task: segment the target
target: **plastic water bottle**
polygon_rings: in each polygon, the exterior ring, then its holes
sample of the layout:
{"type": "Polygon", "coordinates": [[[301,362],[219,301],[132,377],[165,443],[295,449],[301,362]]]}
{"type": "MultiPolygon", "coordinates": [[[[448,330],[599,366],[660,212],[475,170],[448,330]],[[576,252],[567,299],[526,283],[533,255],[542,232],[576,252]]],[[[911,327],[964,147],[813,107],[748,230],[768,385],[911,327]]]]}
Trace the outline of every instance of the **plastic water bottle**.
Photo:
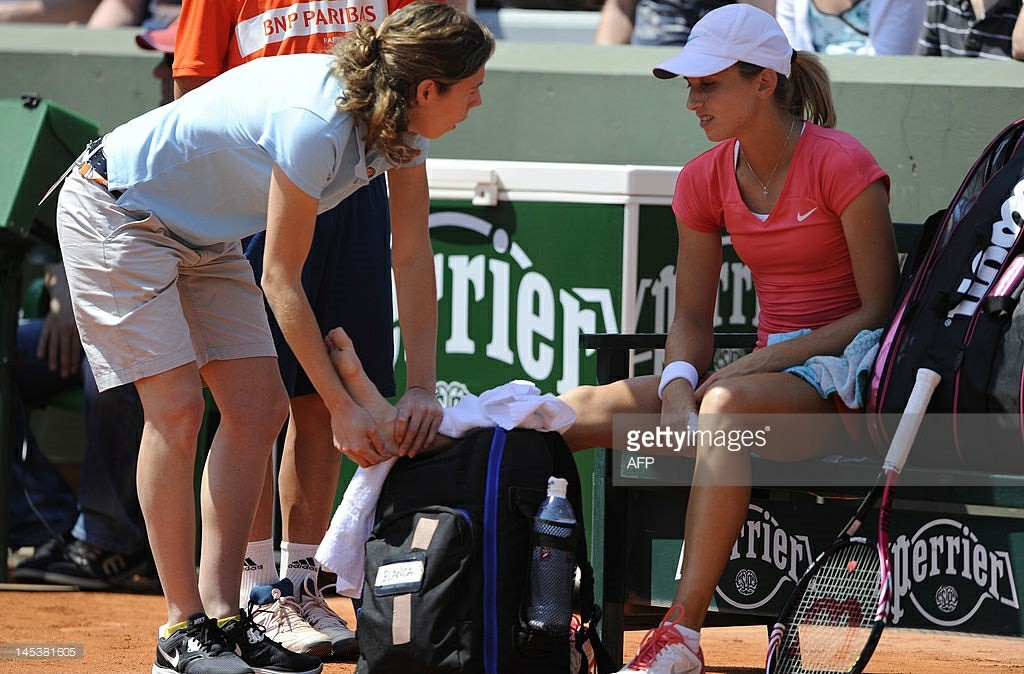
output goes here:
{"type": "MultiPolygon", "coordinates": [[[[552,634],[565,634],[569,629],[572,616],[572,600],[575,577],[575,561],[573,552],[543,545],[539,540],[533,547],[531,558],[529,590],[529,602],[525,614],[527,624],[532,629],[552,634]]],[[[533,529],[536,533],[566,540],[566,547],[572,547],[571,539],[576,522],[572,508],[566,496],[567,481],[561,478],[549,477],[546,500],[540,507],[533,521],[533,529]]]]}

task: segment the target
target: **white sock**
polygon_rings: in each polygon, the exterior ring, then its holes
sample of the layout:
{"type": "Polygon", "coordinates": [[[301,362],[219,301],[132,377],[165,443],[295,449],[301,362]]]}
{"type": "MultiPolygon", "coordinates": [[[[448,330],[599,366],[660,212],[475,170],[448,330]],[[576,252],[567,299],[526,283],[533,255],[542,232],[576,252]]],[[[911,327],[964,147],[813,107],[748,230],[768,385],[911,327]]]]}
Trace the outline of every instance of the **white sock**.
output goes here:
{"type": "Polygon", "coordinates": [[[677,631],[683,636],[685,645],[692,651],[695,653],[700,649],[700,632],[676,623],[674,626],[677,631]]]}
{"type": "Polygon", "coordinates": [[[260,541],[251,541],[247,544],[241,579],[239,598],[241,607],[247,607],[251,590],[256,586],[275,583],[279,579],[274,557],[273,540],[267,539],[260,541]]]}
{"type": "Polygon", "coordinates": [[[298,597],[304,581],[307,577],[316,575],[319,566],[314,557],[320,544],[303,544],[286,541],[282,541],[281,548],[281,577],[291,579],[294,589],[294,595],[298,597]]]}

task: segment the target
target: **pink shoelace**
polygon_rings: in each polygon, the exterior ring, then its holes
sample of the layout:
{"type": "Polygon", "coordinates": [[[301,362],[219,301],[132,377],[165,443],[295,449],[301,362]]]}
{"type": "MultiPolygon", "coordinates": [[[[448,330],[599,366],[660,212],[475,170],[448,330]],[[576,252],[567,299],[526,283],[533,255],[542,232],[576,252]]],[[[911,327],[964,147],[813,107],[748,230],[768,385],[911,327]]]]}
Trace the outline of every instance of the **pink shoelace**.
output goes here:
{"type": "Polygon", "coordinates": [[[682,635],[676,628],[683,618],[684,610],[681,605],[673,605],[666,614],[661,625],[648,631],[641,642],[637,654],[629,664],[629,668],[639,671],[646,671],[654,662],[663,649],[674,644],[680,644],[689,650],[682,635]]]}

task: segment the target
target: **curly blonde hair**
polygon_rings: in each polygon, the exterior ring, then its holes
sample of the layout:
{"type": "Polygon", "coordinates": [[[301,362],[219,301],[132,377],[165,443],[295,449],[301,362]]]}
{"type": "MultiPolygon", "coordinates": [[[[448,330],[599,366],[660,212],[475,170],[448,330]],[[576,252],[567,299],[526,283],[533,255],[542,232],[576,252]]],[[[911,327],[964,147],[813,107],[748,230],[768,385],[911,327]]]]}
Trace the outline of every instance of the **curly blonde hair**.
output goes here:
{"type": "Polygon", "coordinates": [[[483,67],[493,53],[495,45],[493,36],[488,29],[466,13],[432,0],[423,0],[409,5],[387,17],[378,29],[363,23],[336,44],[332,74],[342,80],[344,91],[336,103],[340,110],[351,114],[366,126],[365,144],[377,149],[394,165],[404,164],[417,156],[418,150],[409,144],[407,137],[410,107],[415,103],[417,85],[426,80],[433,80],[441,93],[457,82],[471,76],[483,67]]]}

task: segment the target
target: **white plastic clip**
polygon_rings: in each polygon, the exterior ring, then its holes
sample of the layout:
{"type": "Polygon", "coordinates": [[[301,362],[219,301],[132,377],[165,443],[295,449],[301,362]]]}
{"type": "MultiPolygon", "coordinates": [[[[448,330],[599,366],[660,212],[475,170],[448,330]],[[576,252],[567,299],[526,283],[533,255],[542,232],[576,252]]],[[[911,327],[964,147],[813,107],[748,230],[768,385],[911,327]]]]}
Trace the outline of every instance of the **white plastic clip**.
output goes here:
{"type": "Polygon", "coordinates": [[[480,182],[475,185],[473,192],[472,201],[473,206],[484,206],[493,207],[498,204],[498,196],[499,190],[496,182],[480,182]]]}

